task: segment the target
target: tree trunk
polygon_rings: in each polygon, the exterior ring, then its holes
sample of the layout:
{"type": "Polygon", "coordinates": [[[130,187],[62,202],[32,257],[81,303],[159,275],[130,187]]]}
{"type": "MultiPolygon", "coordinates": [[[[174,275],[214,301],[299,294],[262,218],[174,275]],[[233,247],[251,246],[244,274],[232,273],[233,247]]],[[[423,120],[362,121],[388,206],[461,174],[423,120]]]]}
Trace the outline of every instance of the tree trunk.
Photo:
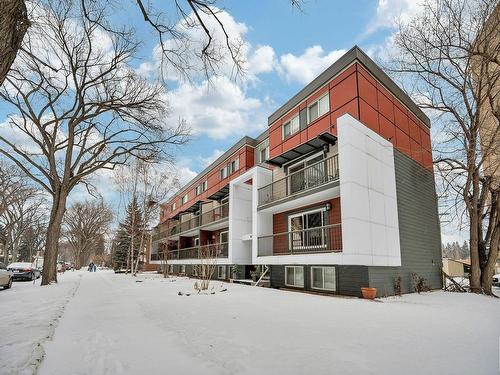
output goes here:
{"type": "Polygon", "coordinates": [[[28,19],[26,6],[24,0],[2,0],[1,4],[0,21],[0,86],[2,85],[10,68],[16,57],[17,53],[21,46],[23,38],[30,24],[28,19]]]}
{"type": "Polygon", "coordinates": [[[67,192],[59,190],[54,197],[49,221],[47,231],[45,252],[44,253],[44,261],[41,286],[48,285],[53,282],[57,282],[57,268],[58,246],[60,237],[62,221],[66,207],[67,192]]]}
{"type": "MultiPolygon", "coordinates": [[[[497,216],[489,219],[496,221],[493,227],[493,230],[491,235],[490,246],[488,255],[487,260],[482,272],[482,277],[481,281],[483,292],[489,295],[493,295],[492,290],[492,286],[493,276],[495,272],[495,267],[497,259],[498,259],[500,243],[500,221],[497,216]]],[[[497,199],[491,204],[496,204],[497,209],[494,211],[498,213],[500,208],[500,200],[497,199]]]]}

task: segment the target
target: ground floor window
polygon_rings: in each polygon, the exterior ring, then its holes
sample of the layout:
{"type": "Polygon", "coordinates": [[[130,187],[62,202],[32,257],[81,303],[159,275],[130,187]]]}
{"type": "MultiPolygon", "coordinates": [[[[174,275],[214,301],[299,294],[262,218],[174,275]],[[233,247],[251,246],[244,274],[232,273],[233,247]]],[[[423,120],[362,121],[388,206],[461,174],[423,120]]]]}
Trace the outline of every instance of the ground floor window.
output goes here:
{"type": "Polygon", "coordinates": [[[197,278],[198,274],[198,265],[193,265],[193,276],[196,276],[197,278]]]}
{"type": "Polygon", "coordinates": [[[185,274],[186,272],[186,267],[185,265],[181,265],[180,268],[180,272],[181,274],[185,274]]]}
{"type": "Polygon", "coordinates": [[[311,267],[311,285],[313,289],[318,289],[332,291],[336,291],[336,286],[335,267],[311,267]]]}
{"type": "Polygon", "coordinates": [[[226,266],[218,266],[218,278],[221,279],[226,279],[226,266]]]}
{"type": "Polygon", "coordinates": [[[285,269],[285,284],[289,286],[300,287],[304,287],[304,268],[301,266],[286,266],[285,269]]]}
{"type": "Polygon", "coordinates": [[[168,265],[168,273],[173,274],[173,265],[168,265]]]}

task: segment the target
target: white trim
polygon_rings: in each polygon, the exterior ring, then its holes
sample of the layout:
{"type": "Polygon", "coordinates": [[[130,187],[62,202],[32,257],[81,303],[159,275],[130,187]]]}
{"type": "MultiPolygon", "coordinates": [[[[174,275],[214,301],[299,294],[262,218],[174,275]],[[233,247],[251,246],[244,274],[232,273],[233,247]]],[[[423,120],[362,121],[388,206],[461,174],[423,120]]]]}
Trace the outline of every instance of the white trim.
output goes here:
{"type": "Polygon", "coordinates": [[[312,266],[310,267],[311,281],[311,289],[321,290],[328,291],[336,291],[336,270],[334,266],[312,266]],[[327,288],[324,287],[325,283],[325,277],[324,279],[325,269],[333,269],[334,277],[334,285],[333,289],[327,288]],[[314,286],[314,269],[320,269],[322,270],[322,274],[323,286],[322,288],[314,286]]]}
{"type": "Polygon", "coordinates": [[[300,288],[304,288],[305,280],[304,274],[305,274],[303,266],[285,266],[285,285],[288,286],[300,288]],[[294,284],[288,284],[288,276],[287,278],[288,270],[290,269],[294,269],[294,280],[294,284]],[[297,269],[301,269],[302,273],[302,285],[297,285],[297,276],[296,278],[297,273],[295,271],[297,269]]]}
{"type": "MultiPolygon", "coordinates": [[[[326,207],[322,207],[320,208],[314,209],[307,211],[289,215],[288,218],[288,228],[287,232],[292,232],[291,225],[291,220],[294,218],[298,217],[302,217],[309,214],[317,212],[321,212],[322,213],[321,218],[321,223],[320,227],[324,227],[324,214],[322,214],[326,211],[326,207]]],[[[321,247],[326,247],[327,244],[325,243],[321,245],[302,246],[298,246],[292,247],[292,245],[291,241],[293,241],[293,236],[289,236],[289,248],[300,249],[316,248],[321,247]]],[[[302,230],[311,229],[315,228],[314,227],[312,228],[302,228],[302,230]]],[[[323,242],[325,242],[325,237],[323,234],[322,241],[323,242]]],[[[303,219],[303,223],[304,225],[304,221],[303,219]]]]}

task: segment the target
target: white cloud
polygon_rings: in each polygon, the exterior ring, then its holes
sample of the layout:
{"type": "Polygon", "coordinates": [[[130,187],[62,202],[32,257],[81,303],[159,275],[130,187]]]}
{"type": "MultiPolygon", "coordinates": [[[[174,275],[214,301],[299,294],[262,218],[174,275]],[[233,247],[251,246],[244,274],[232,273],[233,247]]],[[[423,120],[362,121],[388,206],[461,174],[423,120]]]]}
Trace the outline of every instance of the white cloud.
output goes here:
{"type": "Polygon", "coordinates": [[[249,56],[248,63],[248,71],[253,74],[265,73],[269,73],[275,69],[277,63],[274,49],[268,45],[264,45],[256,48],[251,56],[249,56]]]}
{"type": "Polygon", "coordinates": [[[321,46],[317,45],[307,49],[302,55],[296,56],[292,54],[285,54],[280,57],[280,65],[279,70],[281,75],[285,77],[287,81],[295,81],[303,84],[307,84],[315,78],[319,74],[339,58],[347,51],[343,49],[330,51],[331,52],[326,53],[321,46]]]}
{"type": "Polygon", "coordinates": [[[365,37],[374,33],[381,29],[392,28],[396,27],[398,19],[406,20],[419,12],[420,6],[423,0],[379,0],[375,16],[367,25],[366,29],[362,35],[365,37]]]}
{"type": "Polygon", "coordinates": [[[223,150],[215,149],[214,150],[211,155],[210,155],[207,157],[200,157],[200,162],[203,168],[207,167],[208,166],[223,154],[224,152],[223,150]]]}
{"type": "Polygon", "coordinates": [[[261,100],[247,96],[243,89],[228,78],[224,76],[213,78],[211,82],[204,81],[198,84],[181,83],[176,89],[169,92],[167,96],[171,112],[176,117],[172,116],[167,121],[175,121],[179,118],[184,119],[195,135],[207,135],[214,139],[222,139],[248,133],[248,128],[253,130],[264,127],[266,119],[261,100]]]}

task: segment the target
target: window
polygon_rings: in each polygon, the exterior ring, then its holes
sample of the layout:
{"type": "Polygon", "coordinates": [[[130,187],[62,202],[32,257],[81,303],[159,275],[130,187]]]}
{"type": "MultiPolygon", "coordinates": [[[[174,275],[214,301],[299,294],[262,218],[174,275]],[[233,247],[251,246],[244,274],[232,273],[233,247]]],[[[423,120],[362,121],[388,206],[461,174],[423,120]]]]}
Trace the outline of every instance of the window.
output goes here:
{"type": "Polygon", "coordinates": [[[269,159],[269,148],[267,147],[260,149],[260,155],[259,162],[262,163],[269,159]]]}
{"type": "Polygon", "coordinates": [[[239,158],[237,158],[229,163],[228,166],[229,174],[231,174],[238,170],[239,168],[239,158]]]}
{"type": "Polygon", "coordinates": [[[311,267],[311,287],[315,289],[334,291],[336,290],[336,286],[335,267],[311,267]]]}
{"type": "Polygon", "coordinates": [[[194,240],[194,245],[195,247],[199,246],[199,237],[195,237],[194,240]]]}
{"type": "Polygon", "coordinates": [[[329,94],[326,94],[319,99],[308,107],[308,123],[309,123],[329,112],[329,94]]]}
{"type": "Polygon", "coordinates": [[[304,287],[304,270],[302,266],[286,266],[285,269],[285,284],[289,286],[300,287],[304,287]]]}
{"type": "Polygon", "coordinates": [[[221,279],[226,279],[226,266],[218,266],[218,278],[221,279]]]}
{"type": "Polygon", "coordinates": [[[174,211],[176,210],[176,203],[174,202],[171,207],[171,210],[174,211]]]}
{"type": "Polygon", "coordinates": [[[184,195],[182,198],[182,202],[181,200],[182,204],[183,204],[187,203],[188,199],[188,194],[184,195]]]}
{"type": "Polygon", "coordinates": [[[186,266],[184,265],[180,265],[180,274],[185,274],[186,272],[186,266]]]}
{"type": "Polygon", "coordinates": [[[207,185],[208,187],[207,181],[204,181],[204,182],[196,187],[196,195],[200,195],[202,193],[207,190],[207,185]]]}
{"type": "Polygon", "coordinates": [[[325,164],[319,162],[324,159],[324,155],[321,153],[319,154],[315,154],[299,162],[287,167],[287,174],[290,176],[288,189],[291,195],[292,194],[308,189],[312,188],[327,182],[327,176],[325,164]]]}
{"type": "Polygon", "coordinates": [[[226,166],[220,170],[220,179],[222,180],[226,178],[227,178],[228,174],[228,167],[226,166]]]}
{"type": "Polygon", "coordinates": [[[288,223],[288,231],[290,232],[289,241],[290,250],[299,249],[303,249],[324,248],[327,244],[325,228],[323,228],[324,224],[324,208],[316,210],[292,215],[289,216],[288,223]]]}
{"type": "Polygon", "coordinates": [[[298,115],[294,117],[289,121],[283,125],[283,139],[284,139],[291,135],[295,133],[299,130],[300,126],[299,120],[299,116],[298,115]]]}
{"type": "Polygon", "coordinates": [[[222,231],[224,232],[220,232],[220,243],[227,243],[228,241],[228,231],[222,231]]]}
{"type": "Polygon", "coordinates": [[[168,273],[171,274],[173,273],[173,265],[169,265],[168,268],[168,273]]]}

